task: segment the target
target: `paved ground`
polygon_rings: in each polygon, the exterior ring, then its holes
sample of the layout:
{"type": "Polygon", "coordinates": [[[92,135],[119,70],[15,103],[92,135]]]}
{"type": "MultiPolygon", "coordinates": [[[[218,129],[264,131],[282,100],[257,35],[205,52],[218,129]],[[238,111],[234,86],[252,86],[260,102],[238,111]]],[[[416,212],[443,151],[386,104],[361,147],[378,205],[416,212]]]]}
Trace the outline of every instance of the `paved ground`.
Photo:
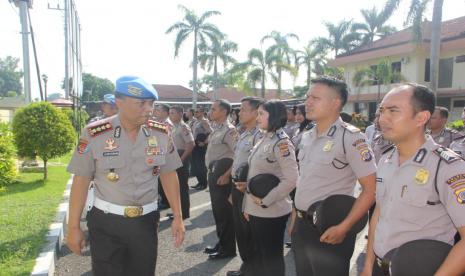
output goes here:
{"type": "MultiPolygon", "coordinates": [[[[203,252],[204,246],[215,244],[217,240],[216,237],[208,190],[200,191],[191,191],[191,218],[185,222],[186,228],[186,237],[183,246],[176,250],[172,244],[170,229],[170,221],[165,218],[167,211],[161,211],[161,218],[159,236],[158,258],[156,275],[184,276],[195,275],[203,276],[210,275],[226,275],[227,270],[236,270],[240,265],[240,258],[238,257],[231,259],[216,261],[209,261],[203,252]]],[[[85,251],[84,256],[77,256],[71,253],[69,249],[64,244],[56,268],[56,275],[92,275],[91,270],[89,251],[85,251]]],[[[363,250],[366,244],[365,233],[362,231],[358,240],[352,263],[351,275],[357,275],[357,263],[363,262],[363,250]]],[[[286,275],[291,276],[295,276],[295,271],[292,253],[287,247],[284,252],[286,263],[286,275]]],[[[83,219],[82,225],[85,229],[85,222],[83,219]]],[[[288,236],[285,240],[289,240],[288,236]]]]}

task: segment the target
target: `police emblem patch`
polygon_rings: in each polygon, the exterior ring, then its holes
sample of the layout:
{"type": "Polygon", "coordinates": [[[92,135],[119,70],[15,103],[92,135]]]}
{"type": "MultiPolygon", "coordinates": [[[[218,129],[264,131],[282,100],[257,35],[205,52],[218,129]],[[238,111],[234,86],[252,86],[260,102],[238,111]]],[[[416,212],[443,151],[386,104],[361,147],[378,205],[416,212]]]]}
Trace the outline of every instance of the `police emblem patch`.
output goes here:
{"type": "Polygon", "coordinates": [[[417,170],[415,177],[415,180],[417,184],[422,185],[426,184],[428,180],[429,176],[429,171],[425,169],[421,168],[422,169],[417,170]]]}
{"type": "Polygon", "coordinates": [[[455,190],[454,192],[456,196],[457,200],[458,203],[463,204],[465,203],[465,188],[460,188],[462,189],[455,190]]]}
{"type": "Polygon", "coordinates": [[[88,141],[84,139],[80,139],[77,147],[77,150],[79,154],[83,154],[88,152],[88,141]]]}
{"type": "Polygon", "coordinates": [[[323,151],[327,152],[331,151],[332,148],[334,144],[334,143],[335,142],[330,140],[326,142],[323,148],[323,151]]]}
{"type": "Polygon", "coordinates": [[[129,93],[133,95],[138,97],[142,96],[142,91],[143,91],[142,89],[132,85],[128,85],[127,89],[128,93],[129,93]]]}
{"type": "Polygon", "coordinates": [[[280,153],[282,157],[286,157],[290,155],[289,147],[287,143],[282,143],[278,144],[278,147],[280,151],[280,153]]]}
{"type": "Polygon", "coordinates": [[[363,149],[359,151],[360,155],[361,155],[361,159],[366,162],[368,162],[372,160],[372,155],[369,149],[367,148],[363,148],[363,149]]]}

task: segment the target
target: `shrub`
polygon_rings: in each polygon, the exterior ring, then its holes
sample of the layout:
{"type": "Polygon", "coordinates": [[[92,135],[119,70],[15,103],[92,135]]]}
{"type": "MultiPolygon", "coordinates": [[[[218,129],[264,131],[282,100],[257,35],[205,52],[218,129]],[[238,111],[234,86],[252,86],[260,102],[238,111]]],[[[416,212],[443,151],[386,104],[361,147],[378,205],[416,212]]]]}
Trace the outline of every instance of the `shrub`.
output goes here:
{"type": "Polygon", "coordinates": [[[16,168],[14,158],[15,151],[13,141],[13,136],[9,128],[9,125],[5,123],[0,123],[0,188],[8,185],[12,183],[16,175],[16,168]]]}

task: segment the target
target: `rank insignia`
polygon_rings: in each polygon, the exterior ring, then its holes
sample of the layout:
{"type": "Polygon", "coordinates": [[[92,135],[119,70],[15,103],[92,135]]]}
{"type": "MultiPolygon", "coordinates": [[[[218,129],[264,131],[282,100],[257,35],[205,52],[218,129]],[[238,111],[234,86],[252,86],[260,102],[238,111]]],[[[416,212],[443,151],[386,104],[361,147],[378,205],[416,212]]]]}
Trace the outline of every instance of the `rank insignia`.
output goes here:
{"type": "Polygon", "coordinates": [[[83,154],[88,152],[88,141],[84,139],[80,139],[77,147],[77,150],[79,154],[83,154]]]}
{"type": "Polygon", "coordinates": [[[457,202],[461,204],[464,204],[465,202],[465,188],[460,188],[462,189],[455,190],[454,192],[457,198],[457,202]]]}
{"type": "Polygon", "coordinates": [[[162,132],[166,134],[168,134],[169,129],[168,128],[167,124],[158,122],[153,120],[148,120],[147,123],[146,123],[149,128],[155,130],[162,132]]]}
{"type": "Polygon", "coordinates": [[[99,124],[89,127],[88,129],[89,135],[92,137],[94,137],[100,134],[110,130],[112,129],[112,125],[108,122],[103,123],[99,124]]]}
{"type": "Polygon", "coordinates": [[[148,165],[152,165],[154,161],[152,158],[148,157],[146,160],[146,161],[148,165]]]}
{"type": "Polygon", "coordinates": [[[155,136],[151,136],[148,140],[148,146],[151,147],[157,147],[158,145],[158,144],[157,140],[155,136]]]}
{"type": "Polygon", "coordinates": [[[282,157],[286,157],[290,155],[289,147],[287,143],[280,143],[282,144],[278,144],[278,147],[280,151],[280,153],[282,157]]]}
{"type": "Polygon", "coordinates": [[[429,171],[425,169],[422,168],[422,169],[417,170],[415,177],[415,180],[417,184],[422,185],[426,184],[428,180],[429,176],[429,171]]]}
{"type": "Polygon", "coordinates": [[[368,162],[372,160],[372,155],[369,149],[367,148],[362,148],[364,149],[360,150],[361,159],[366,162],[368,162]]]}
{"type": "Polygon", "coordinates": [[[129,93],[135,96],[140,97],[142,94],[143,89],[142,91],[142,89],[132,85],[128,85],[127,89],[129,93]]]}
{"type": "Polygon", "coordinates": [[[108,138],[108,140],[107,138],[105,142],[106,144],[105,149],[111,151],[112,151],[117,148],[119,147],[116,144],[114,139],[112,138],[108,138]]]}
{"type": "Polygon", "coordinates": [[[323,148],[323,151],[326,152],[332,151],[331,150],[334,144],[334,143],[335,142],[330,140],[326,142],[323,148]]]}

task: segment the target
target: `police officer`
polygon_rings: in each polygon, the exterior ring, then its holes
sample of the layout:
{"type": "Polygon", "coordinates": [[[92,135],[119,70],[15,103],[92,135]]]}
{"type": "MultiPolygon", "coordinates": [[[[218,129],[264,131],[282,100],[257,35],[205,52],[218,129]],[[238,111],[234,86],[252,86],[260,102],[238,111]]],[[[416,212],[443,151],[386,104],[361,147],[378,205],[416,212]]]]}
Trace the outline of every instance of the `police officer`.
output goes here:
{"type": "MultiPolygon", "coordinates": [[[[249,155],[253,148],[258,142],[262,136],[256,122],[258,106],[262,103],[262,99],[255,97],[244,97],[241,101],[239,116],[240,123],[244,130],[240,136],[235,148],[234,161],[232,167],[232,175],[235,176],[239,167],[247,164],[249,155]]],[[[247,275],[251,270],[251,254],[253,250],[253,246],[250,235],[250,230],[248,222],[244,218],[242,210],[244,194],[246,189],[246,183],[234,182],[234,186],[231,192],[232,197],[234,225],[238,250],[239,250],[240,256],[243,262],[239,270],[235,271],[228,271],[227,276],[234,276],[247,275]]]]}
{"type": "Polygon", "coordinates": [[[432,115],[428,126],[430,130],[430,134],[435,142],[445,147],[450,147],[451,143],[454,141],[465,137],[465,135],[453,129],[447,128],[445,127],[447,123],[449,112],[447,108],[443,107],[437,106],[433,114],[432,115]]]}
{"type": "Polygon", "coordinates": [[[375,174],[376,168],[372,152],[366,141],[366,137],[355,127],[342,121],[338,114],[346,102],[348,95],[347,86],[344,82],[331,77],[323,76],[312,80],[312,85],[307,94],[306,107],[308,119],[314,120],[315,126],[303,135],[299,155],[300,174],[297,184],[295,199],[295,207],[298,214],[292,234],[292,247],[294,251],[297,275],[348,275],[355,242],[355,236],[348,233],[351,228],[368,210],[374,201],[375,183],[375,174]],[[341,223],[326,230],[321,236],[306,218],[308,208],[315,203],[335,194],[353,195],[355,184],[358,179],[363,189],[349,214],[341,223]]]}
{"type": "Polygon", "coordinates": [[[216,226],[216,230],[219,241],[216,250],[210,250],[206,247],[206,252],[209,253],[209,259],[221,259],[235,256],[236,252],[235,237],[233,220],[232,207],[228,200],[232,189],[231,173],[232,167],[224,168],[225,172],[218,176],[218,170],[215,174],[214,171],[220,169],[215,167],[215,162],[227,158],[232,159],[234,155],[234,151],[238,138],[238,133],[235,128],[227,119],[231,111],[231,106],[229,102],[225,100],[218,100],[213,103],[210,114],[211,118],[215,123],[216,127],[210,135],[208,139],[208,146],[205,158],[205,163],[209,169],[208,176],[208,182],[210,193],[213,214],[216,226]]]}
{"type": "Polygon", "coordinates": [[[291,138],[292,138],[296,130],[299,126],[299,124],[295,119],[297,106],[294,106],[287,109],[287,122],[283,129],[290,139],[291,138]]]}
{"type": "MultiPolygon", "coordinates": [[[[389,265],[382,259],[391,250],[413,240],[427,239],[439,241],[453,245],[456,231],[463,237],[465,233],[465,164],[456,154],[436,143],[429,135],[425,136],[424,129],[435,109],[435,95],[427,87],[415,84],[406,84],[391,90],[384,98],[381,104],[379,121],[383,135],[394,143],[395,147],[381,158],[377,173],[376,201],[377,205],[370,226],[366,260],[363,275],[389,275],[389,265]]],[[[438,270],[434,275],[462,275],[465,271],[463,256],[465,249],[465,242],[462,238],[454,247],[438,270]]],[[[414,254],[424,255],[427,263],[427,252],[418,252],[414,254]]]]}
{"type": "Polygon", "coordinates": [[[246,194],[244,208],[244,216],[249,220],[253,242],[255,249],[252,257],[254,270],[253,275],[284,275],[285,271],[283,251],[284,234],[287,220],[292,209],[292,205],[289,194],[295,187],[298,175],[298,171],[293,144],[282,128],[286,123],[286,106],[278,100],[271,100],[259,105],[257,123],[261,130],[265,132],[262,140],[253,149],[249,158],[249,165],[248,182],[256,176],[262,174],[270,174],[279,178],[279,184],[267,193],[266,197],[260,198],[250,193],[246,194]]]}
{"type": "Polygon", "coordinates": [[[166,125],[149,120],[153,102],[158,96],[152,86],[139,78],[131,76],[123,76],[116,81],[116,103],[119,109],[118,115],[88,125],[83,131],[79,143],[68,167],[68,171],[74,174],[70,198],[67,245],[75,253],[80,255],[86,243],[80,225],[80,221],[87,194],[87,188],[92,179],[95,184],[95,195],[94,206],[87,216],[91,250],[93,275],[154,275],[157,255],[157,234],[159,215],[157,208],[157,190],[154,184],[158,177],[163,179],[164,187],[174,213],[174,219],[172,223],[172,232],[175,239],[175,246],[180,246],[183,240],[185,231],[181,216],[179,197],[179,186],[175,170],[182,164],[167,133],[166,125]]]}
{"type": "MultiPolygon", "coordinates": [[[[457,140],[451,143],[450,148],[458,154],[464,159],[465,159],[465,136],[464,138],[457,140]]],[[[465,106],[464,108],[461,117],[463,122],[465,123],[465,106]]]]}
{"type": "Polygon", "coordinates": [[[182,216],[184,220],[190,217],[190,211],[189,188],[188,184],[189,172],[189,158],[192,152],[194,145],[194,140],[192,132],[190,128],[182,119],[183,110],[181,106],[175,106],[170,108],[169,115],[170,119],[173,124],[172,133],[173,140],[176,147],[179,155],[183,163],[182,167],[177,169],[180,186],[182,216]]]}
{"type": "Polygon", "coordinates": [[[202,190],[207,188],[207,169],[205,163],[205,156],[207,148],[207,139],[208,135],[213,131],[208,121],[205,117],[205,109],[202,107],[198,107],[195,113],[196,120],[194,121],[192,129],[195,141],[195,145],[192,154],[192,169],[195,176],[197,178],[198,184],[191,188],[202,190]]]}
{"type": "Polygon", "coordinates": [[[110,117],[118,113],[118,109],[115,102],[115,96],[112,94],[105,94],[103,98],[103,100],[101,104],[101,110],[102,114],[101,116],[97,116],[89,121],[89,122],[93,122],[106,118],[110,117]]]}

